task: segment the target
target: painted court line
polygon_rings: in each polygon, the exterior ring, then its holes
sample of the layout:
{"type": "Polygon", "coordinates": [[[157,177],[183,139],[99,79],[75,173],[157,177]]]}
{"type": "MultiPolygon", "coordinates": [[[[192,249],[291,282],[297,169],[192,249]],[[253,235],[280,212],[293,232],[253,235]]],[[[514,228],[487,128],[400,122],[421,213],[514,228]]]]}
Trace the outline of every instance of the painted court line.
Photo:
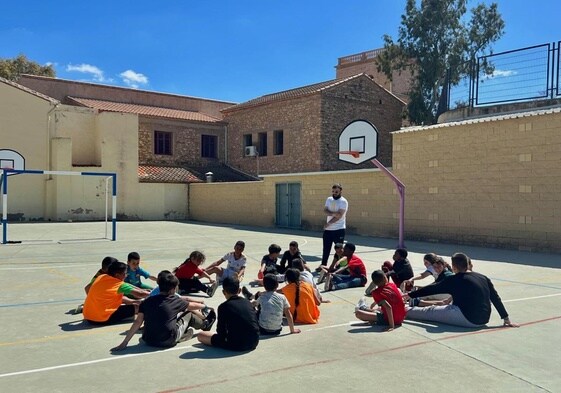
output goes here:
{"type": "MultiPolygon", "coordinates": [[[[192,346],[181,346],[163,350],[133,354],[123,355],[100,359],[76,363],[72,363],[36,369],[24,370],[22,371],[0,374],[0,378],[29,374],[81,366],[128,358],[152,355],[152,354],[180,350],[184,350],[188,348],[192,348],[192,346]]],[[[459,338],[471,335],[491,333],[493,332],[510,330],[511,328],[497,327],[484,330],[457,334],[445,337],[435,340],[425,340],[397,347],[390,348],[378,351],[374,351],[358,354],[359,357],[369,356],[396,351],[413,347],[441,341],[459,338]]],[[[258,376],[288,369],[305,367],[345,360],[346,359],[330,359],[306,363],[287,367],[277,370],[270,370],[236,378],[213,382],[208,384],[224,383],[242,378],[258,376]]],[[[528,322],[520,324],[521,327],[528,326],[561,319],[561,315],[550,318],[528,322]]],[[[193,385],[165,391],[166,392],[174,392],[184,390],[189,390],[203,385],[193,385]]],[[[346,323],[317,329],[311,329],[308,331],[313,331],[332,327],[349,325],[351,323],[346,323]]]]}

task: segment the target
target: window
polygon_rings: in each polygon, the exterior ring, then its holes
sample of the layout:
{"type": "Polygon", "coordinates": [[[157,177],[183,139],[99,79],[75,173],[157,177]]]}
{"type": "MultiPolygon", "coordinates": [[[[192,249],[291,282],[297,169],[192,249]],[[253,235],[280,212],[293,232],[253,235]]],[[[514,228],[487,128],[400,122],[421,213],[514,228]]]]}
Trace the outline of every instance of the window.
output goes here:
{"type": "Polygon", "coordinates": [[[246,134],[243,136],[244,146],[245,147],[251,146],[253,145],[252,138],[252,134],[246,134]]]}
{"type": "Polygon", "coordinates": [[[259,156],[264,157],[262,156],[267,156],[267,133],[259,133],[258,136],[259,146],[258,144],[259,152],[259,156]]]}
{"type": "Polygon", "coordinates": [[[278,131],[274,131],[274,138],[273,145],[274,155],[283,155],[283,144],[284,146],[283,139],[283,131],[281,130],[276,130],[278,131]]]}
{"type": "Polygon", "coordinates": [[[170,132],[154,131],[154,154],[163,155],[172,155],[172,133],[170,132]]]}
{"type": "Polygon", "coordinates": [[[218,140],[217,136],[211,135],[202,135],[201,142],[201,157],[206,158],[217,158],[217,146],[218,140]]]}

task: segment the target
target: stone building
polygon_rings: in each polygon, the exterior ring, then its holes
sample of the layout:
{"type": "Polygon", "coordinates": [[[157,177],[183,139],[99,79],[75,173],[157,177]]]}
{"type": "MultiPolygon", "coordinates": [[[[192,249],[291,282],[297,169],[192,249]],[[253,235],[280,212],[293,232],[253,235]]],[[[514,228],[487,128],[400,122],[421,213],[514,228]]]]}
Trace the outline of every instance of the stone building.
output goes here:
{"type": "MultiPolygon", "coordinates": [[[[222,110],[225,120],[228,124],[228,160],[229,164],[245,172],[258,175],[269,174],[356,169],[356,166],[338,160],[338,139],[341,132],[347,125],[356,120],[367,120],[378,129],[378,158],[385,166],[391,166],[392,153],[390,132],[401,128],[404,102],[375,82],[364,73],[340,79],[331,80],[263,96],[222,110]]],[[[361,167],[372,167],[371,163],[367,162],[361,167]]]]}
{"type": "Polygon", "coordinates": [[[367,74],[377,83],[404,101],[408,103],[412,74],[407,70],[400,72],[395,71],[392,75],[392,82],[387,78],[384,73],[377,71],[376,57],[380,55],[384,50],[383,48],[367,51],[338,58],[338,62],[336,66],[336,78],[340,79],[361,73],[367,74]]]}

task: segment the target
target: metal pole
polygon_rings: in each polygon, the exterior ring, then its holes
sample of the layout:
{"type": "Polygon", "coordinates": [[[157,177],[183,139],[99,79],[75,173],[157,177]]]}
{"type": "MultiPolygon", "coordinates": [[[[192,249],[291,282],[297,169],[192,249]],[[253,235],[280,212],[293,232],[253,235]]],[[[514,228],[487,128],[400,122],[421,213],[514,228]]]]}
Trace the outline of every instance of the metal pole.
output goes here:
{"type": "Polygon", "coordinates": [[[8,176],[6,172],[7,171],[1,170],[2,174],[2,208],[3,206],[2,215],[2,221],[3,235],[2,242],[3,244],[7,244],[7,180],[8,176]]]}
{"type": "Polygon", "coordinates": [[[375,158],[370,161],[389,177],[395,184],[397,189],[400,196],[400,202],[399,225],[399,237],[398,248],[405,248],[404,239],[404,226],[405,204],[405,185],[392,173],[380,162],[375,158]]]}
{"type": "Polygon", "coordinates": [[[113,178],[112,207],[112,241],[116,241],[116,237],[117,207],[117,175],[115,174],[112,176],[113,178]]]}

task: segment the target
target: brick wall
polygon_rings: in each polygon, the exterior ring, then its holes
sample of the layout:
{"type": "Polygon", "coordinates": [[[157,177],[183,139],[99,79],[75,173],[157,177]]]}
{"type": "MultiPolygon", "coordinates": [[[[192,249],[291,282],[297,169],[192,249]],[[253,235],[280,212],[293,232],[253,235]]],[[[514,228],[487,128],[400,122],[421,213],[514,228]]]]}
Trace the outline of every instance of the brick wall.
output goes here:
{"type": "Polygon", "coordinates": [[[340,64],[336,65],[336,78],[340,79],[359,74],[364,73],[372,77],[374,81],[403,100],[407,102],[410,88],[411,73],[409,71],[395,72],[392,75],[392,81],[390,82],[385,75],[377,70],[377,66],[375,58],[359,61],[340,64]]]}
{"type": "Polygon", "coordinates": [[[321,98],[318,94],[285,101],[276,102],[247,109],[228,113],[224,119],[228,124],[228,163],[250,174],[257,174],[257,165],[259,165],[259,174],[316,171],[320,170],[319,149],[319,143],[321,127],[320,113],[321,103],[321,98]],[[258,145],[258,133],[267,133],[268,155],[264,157],[244,157],[244,135],[251,133],[254,145],[258,145]],[[273,155],[273,133],[278,130],[283,130],[283,155],[273,155]]]}
{"type": "Polygon", "coordinates": [[[333,170],[367,168],[372,168],[372,164],[368,162],[358,166],[352,164],[339,161],[337,155],[339,135],[344,128],[351,122],[355,120],[366,120],[373,124],[378,131],[378,160],[387,166],[391,166],[392,155],[391,138],[390,132],[399,129],[401,126],[404,104],[381,88],[366,77],[361,77],[337,86],[322,93],[322,120],[321,147],[320,156],[322,160],[321,170],[333,170]]]}
{"type": "Polygon", "coordinates": [[[225,144],[224,131],[224,126],[220,125],[209,125],[194,123],[175,121],[169,121],[165,120],[141,117],[139,121],[139,164],[151,164],[184,165],[200,166],[210,161],[214,163],[224,161],[224,148],[225,144]],[[172,132],[172,155],[158,155],[154,154],[154,131],[172,132]],[[201,135],[207,135],[214,135],[218,137],[217,159],[201,158],[201,135]]]}
{"type": "MultiPolygon", "coordinates": [[[[246,172],[257,175],[257,165],[259,165],[259,174],[270,174],[349,169],[356,169],[356,166],[338,160],[338,140],[340,132],[353,120],[367,120],[376,126],[379,132],[379,159],[386,165],[391,165],[391,140],[390,131],[400,128],[403,103],[372,82],[368,77],[362,76],[313,95],[261,105],[227,113],[224,120],[229,123],[228,130],[228,163],[246,172]],[[258,133],[267,132],[268,154],[264,157],[243,157],[244,135],[251,133],[254,145],[258,145],[258,133]],[[275,130],[283,130],[284,140],[284,155],[273,156],[273,134],[275,130]]],[[[358,168],[371,168],[369,161],[358,168]]]]}

